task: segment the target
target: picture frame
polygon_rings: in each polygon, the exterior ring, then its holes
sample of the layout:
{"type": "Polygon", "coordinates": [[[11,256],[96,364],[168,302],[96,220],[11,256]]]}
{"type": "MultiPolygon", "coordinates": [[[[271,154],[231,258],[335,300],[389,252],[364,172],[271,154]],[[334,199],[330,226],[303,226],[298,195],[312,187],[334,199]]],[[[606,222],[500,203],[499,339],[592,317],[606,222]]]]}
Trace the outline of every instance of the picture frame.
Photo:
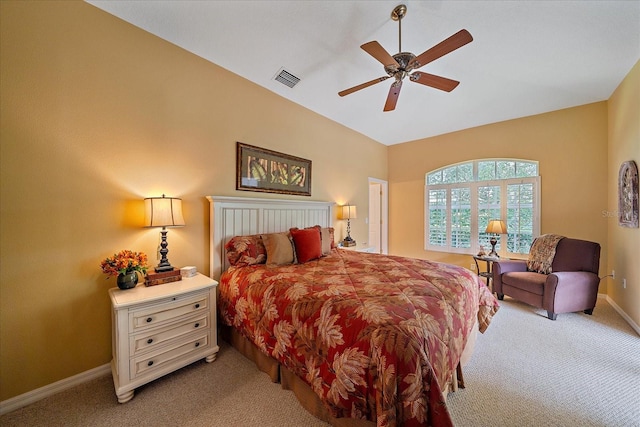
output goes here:
{"type": "Polygon", "coordinates": [[[634,161],[625,161],[621,166],[619,171],[618,190],[618,222],[620,226],[631,228],[639,228],[639,190],[638,167],[634,161]]]}
{"type": "Polygon", "coordinates": [[[236,178],[236,190],[274,193],[307,196],[311,196],[311,179],[312,161],[310,160],[243,143],[237,141],[236,178]]]}

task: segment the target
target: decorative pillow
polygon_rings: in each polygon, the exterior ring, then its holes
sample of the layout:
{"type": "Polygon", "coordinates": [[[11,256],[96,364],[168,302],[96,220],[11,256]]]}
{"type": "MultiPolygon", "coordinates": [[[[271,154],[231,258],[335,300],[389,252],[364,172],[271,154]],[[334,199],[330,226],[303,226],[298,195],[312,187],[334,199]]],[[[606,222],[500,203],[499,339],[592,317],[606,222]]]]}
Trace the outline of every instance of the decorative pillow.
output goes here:
{"type": "MultiPolygon", "coordinates": [[[[322,256],[330,254],[331,249],[335,248],[334,233],[334,227],[324,227],[324,228],[319,225],[315,225],[310,227],[306,227],[305,229],[317,229],[320,233],[321,237],[322,251],[322,256]]],[[[298,230],[300,229],[294,226],[293,230],[298,230]]],[[[297,263],[297,260],[293,262],[297,263]]]]}
{"type": "Polygon", "coordinates": [[[262,235],[262,240],[266,249],[266,263],[269,264],[281,265],[286,264],[290,264],[294,262],[294,252],[291,240],[288,233],[271,233],[262,235]]]}
{"type": "Polygon", "coordinates": [[[225,245],[226,253],[230,265],[239,267],[265,263],[267,255],[266,249],[260,235],[251,235],[247,236],[235,236],[225,245]]]}
{"type": "Polygon", "coordinates": [[[326,227],[320,229],[321,234],[322,250],[323,255],[328,255],[335,246],[334,239],[334,228],[330,227],[326,228],[326,227]]]}
{"type": "Polygon", "coordinates": [[[314,259],[320,258],[323,254],[322,249],[321,235],[319,227],[312,227],[303,230],[293,228],[289,230],[293,239],[298,263],[304,263],[314,259]]]}
{"type": "Polygon", "coordinates": [[[546,234],[538,237],[533,241],[527,262],[527,270],[543,274],[548,274],[552,273],[552,264],[555,256],[557,244],[565,237],[553,234],[546,234]]]}

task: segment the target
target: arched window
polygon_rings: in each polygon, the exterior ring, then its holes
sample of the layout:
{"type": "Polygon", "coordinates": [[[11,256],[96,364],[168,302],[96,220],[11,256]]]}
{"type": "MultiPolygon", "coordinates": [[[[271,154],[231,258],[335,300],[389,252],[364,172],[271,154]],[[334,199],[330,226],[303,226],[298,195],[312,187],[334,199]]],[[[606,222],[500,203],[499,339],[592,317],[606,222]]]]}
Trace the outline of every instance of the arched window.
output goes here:
{"type": "Polygon", "coordinates": [[[505,256],[528,253],[534,237],[540,234],[540,178],[538,174],[538,162],[514,159],[481,159],[447,166],[425,174],[425,250],[472,254],[477,253],[482,245],[489,252],[491,235],[484,232],[490,219],[503,219],[507,225],[507,234],[498,236],[497,251],[505,256]]]}

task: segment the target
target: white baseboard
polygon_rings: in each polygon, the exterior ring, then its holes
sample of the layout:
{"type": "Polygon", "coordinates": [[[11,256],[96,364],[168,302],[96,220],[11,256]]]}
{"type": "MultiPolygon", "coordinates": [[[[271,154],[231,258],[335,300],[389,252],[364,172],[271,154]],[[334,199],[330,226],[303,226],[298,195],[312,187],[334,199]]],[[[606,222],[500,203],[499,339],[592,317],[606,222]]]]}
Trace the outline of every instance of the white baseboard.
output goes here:
{"type": "Polygon", "coordinates": [[[605,298],[607,301],[614,309],[632,328],[640,336],[640,326],[633,321],[613,300],[608,295],[604,294],[598,294],[598,298],[605,298]]]}
{"type": "Polygon", "coordinates": [[[14,397],[0,402],[0,415],[5,414],[65,390],[89,381],[106,375],[111,373],[111,366],[109,363],[56,382],[14,397]]]}

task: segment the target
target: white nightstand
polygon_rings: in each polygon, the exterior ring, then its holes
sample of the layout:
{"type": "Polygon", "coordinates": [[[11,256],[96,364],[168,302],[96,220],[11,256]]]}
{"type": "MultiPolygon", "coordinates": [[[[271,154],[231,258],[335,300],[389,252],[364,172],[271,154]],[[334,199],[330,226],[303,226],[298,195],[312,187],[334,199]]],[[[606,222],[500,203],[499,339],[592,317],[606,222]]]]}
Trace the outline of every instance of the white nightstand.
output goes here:
{"type": "Polygon", "coordinates": [[[339,247],[342,249],[351,250],[360,252],[375,253],[375,247],[364,244],[357,244],[359,245],[349,247],[341,246],[339,247]]]}
{"type": "Polygon", "coordinates": [[[217,282],[201,274],[170,283],[147,287],[141,284],[132,289],[122,290],[115,288],[109,290],[112,306],[112,372],[116,394],[120,403],[125,403],[133,398],[135,388],[203,358],[209,363],[215,360],[219,347],[217,342],[216,293],[217,282]]]}

